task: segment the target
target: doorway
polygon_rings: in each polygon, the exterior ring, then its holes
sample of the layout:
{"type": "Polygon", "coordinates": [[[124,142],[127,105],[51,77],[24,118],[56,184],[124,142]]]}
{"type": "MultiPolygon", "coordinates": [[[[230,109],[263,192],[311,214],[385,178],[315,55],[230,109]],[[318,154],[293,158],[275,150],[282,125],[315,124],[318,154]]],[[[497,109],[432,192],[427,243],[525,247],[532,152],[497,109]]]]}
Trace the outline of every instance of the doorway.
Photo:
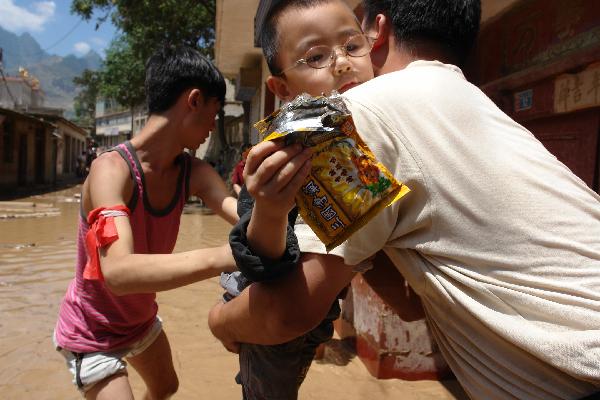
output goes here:
{"type": "Polygon", "coordinates": [[[17,170],[18,177],[18,181],[17,179],[18,186],[23,186],[27,184],[27,166],[28,162],[27,157],[28,150],[27,141],[27,135],[20,135],[19,138],[18,163],[18,172],[17,170]]]}
{"type": "Polygon", "coordinates": [[[45,141],[45,131],[41,128],[37,128],[35,134],[34,160],[35,162],[35,183],[40,184],[44,183],[45,171],[45,148],[46,150],[45,141]]]}

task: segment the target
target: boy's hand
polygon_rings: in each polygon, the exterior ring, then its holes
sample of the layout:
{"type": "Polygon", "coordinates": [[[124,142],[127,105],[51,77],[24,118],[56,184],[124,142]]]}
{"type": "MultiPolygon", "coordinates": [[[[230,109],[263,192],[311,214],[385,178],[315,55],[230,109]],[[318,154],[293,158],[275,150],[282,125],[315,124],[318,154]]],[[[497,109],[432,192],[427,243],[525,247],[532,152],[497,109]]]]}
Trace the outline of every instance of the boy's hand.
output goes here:
{"type": "Polygon", "coordinates": [[[293,208],[295,195],[301,187],[304,180],[310,171],[310,160],[312,153],[311,148],[304,148],[300,145],[285,146],[271,141],[266,141],[258,144],[252,148],[248,155],[244,172],[244,181],[250,194],[255,200],[255,209],[260,209],[261,215],[274,218],[285,216],[293,208]]]}

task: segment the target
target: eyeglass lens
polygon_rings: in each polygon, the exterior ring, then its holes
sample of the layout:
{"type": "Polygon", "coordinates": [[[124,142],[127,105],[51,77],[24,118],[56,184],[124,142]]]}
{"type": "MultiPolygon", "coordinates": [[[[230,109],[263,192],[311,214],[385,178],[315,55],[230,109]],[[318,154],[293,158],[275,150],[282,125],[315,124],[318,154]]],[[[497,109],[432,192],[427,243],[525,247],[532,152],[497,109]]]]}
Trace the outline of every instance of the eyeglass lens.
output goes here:
{"type": "Polygon", "coordinates": [[[329,66],[335,58],[335,48],[340,47],[346,56],[361,57],[367,55],[371,49],[371,45],[369,39],[364,35],[356,35],[349,38],[343,46],[338,46],[332,47],[324,45],[315,46],[308,50],[305,56],[305,61],[307,65],[313,68],[324,68],[329,66]]]}

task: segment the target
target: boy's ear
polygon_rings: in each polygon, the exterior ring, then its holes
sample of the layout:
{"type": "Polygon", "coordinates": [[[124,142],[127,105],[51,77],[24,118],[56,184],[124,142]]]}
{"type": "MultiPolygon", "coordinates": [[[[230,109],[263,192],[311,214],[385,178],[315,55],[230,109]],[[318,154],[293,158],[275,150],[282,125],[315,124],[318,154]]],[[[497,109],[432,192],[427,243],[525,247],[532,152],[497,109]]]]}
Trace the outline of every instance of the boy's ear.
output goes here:
{"type": "Polygon", "coordinates": [[[198,89],[191,89],[187,95],[186,102],[189,108],[195,110],[196,108],[204,103],[204,98],[201,91],[198,89]]]}
{"type": "Polygon", "coordinates": [[[291,95],[288,84],[285,79],[280,77],[271,75],[267,78],[266,82],[268,87],[271,91],[273,93],[283,101],[287,101],[291,100],[291,95]]]}

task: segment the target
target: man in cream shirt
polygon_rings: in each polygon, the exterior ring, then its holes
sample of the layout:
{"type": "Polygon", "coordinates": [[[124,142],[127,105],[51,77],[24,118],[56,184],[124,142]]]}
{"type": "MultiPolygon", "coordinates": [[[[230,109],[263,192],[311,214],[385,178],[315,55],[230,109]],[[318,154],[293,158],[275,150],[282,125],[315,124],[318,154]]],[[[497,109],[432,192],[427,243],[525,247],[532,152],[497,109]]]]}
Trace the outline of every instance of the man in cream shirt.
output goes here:
{"type": "MultiPolygon", "coordinates": [[[[472,399],[528,399],[545,400],[597,398],[600,387],[600,198],[543,147],[534,136],[503,113],[478,88],[466,81],[458,66],[477,34],[480,10],[479,0],[436,1],[363,1],[365,34],[377,38],[371,57],[378,77],[344,94],[360,134],[379,160],[411,189],[411,193],[382,212],[355,235],[329,253],[305,224],[295,228],[302,252],[308,252],[297,272],[277,285],[254,285],[235,301],[212,309],[209,322],[214,333],[231,350],[236,342],[275,344],[308,330],[321,319],[337,292],[353,278],[352,265],[357,265],[383,248],[402,274],[421,297],[433,335],[462,386],[472,399]]],[[[267,173],[251,166],[269,155],[264,145],[250,152],[248,175],[267,173]]]]}

